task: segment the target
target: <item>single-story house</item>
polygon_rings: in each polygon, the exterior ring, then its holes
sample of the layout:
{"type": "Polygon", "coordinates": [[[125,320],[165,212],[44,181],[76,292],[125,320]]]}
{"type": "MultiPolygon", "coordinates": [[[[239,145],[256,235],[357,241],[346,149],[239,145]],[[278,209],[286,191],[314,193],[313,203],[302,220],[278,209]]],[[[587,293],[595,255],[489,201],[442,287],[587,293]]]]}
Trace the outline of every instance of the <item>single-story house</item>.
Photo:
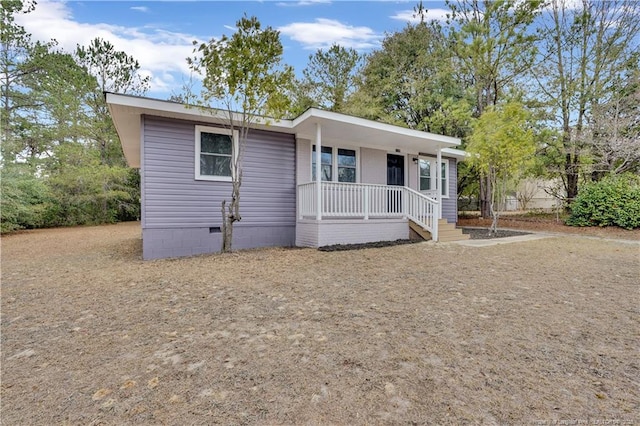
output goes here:
{"type": "MultiPolygon", "coordinates": [[[[311,108],[293,120],[256,120],[249,133],[242,159],[243,178],[240,207],[242,220],[234,224],[233,249],[273,246],[319,246],[405,239],[411,235],[441,241],[462,237],[454,225],[457,219],[457,162],[465,157],[459,139],[405,128],[337,113],[311,108]]],[[[141,219],[144,259],[164,258],[216,252],[221,250],[221,201],[230,199],[232,178],[229,165],[233,145],[239,136],[225,127],[226,112],[212,109],[208,111],[174,102],[106,92],[106,100],[128,164],[141,170],[141,219]]]]}

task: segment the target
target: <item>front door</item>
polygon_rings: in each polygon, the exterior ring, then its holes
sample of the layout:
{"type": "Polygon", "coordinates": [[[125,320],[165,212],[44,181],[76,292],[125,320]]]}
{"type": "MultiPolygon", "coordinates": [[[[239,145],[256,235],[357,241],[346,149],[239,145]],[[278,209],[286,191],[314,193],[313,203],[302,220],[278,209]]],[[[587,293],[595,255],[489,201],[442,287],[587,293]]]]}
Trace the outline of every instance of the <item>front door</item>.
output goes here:
{"type": "MultiPolygon", "coordinates": [[[[404,186],[404,156],[391,154],[387,154],[387,185],[398,186],[404,186]]],[[[397,214],[402,213],[402,191],[389,190],[387,204],[388,212],[397,214]]]]}
{"type": "Polygon", "coordinates": [[[404,186],[404,178],[405,174],[404,169],[404,156],[392,154],[387,154],[387,185],[404,186]]]}

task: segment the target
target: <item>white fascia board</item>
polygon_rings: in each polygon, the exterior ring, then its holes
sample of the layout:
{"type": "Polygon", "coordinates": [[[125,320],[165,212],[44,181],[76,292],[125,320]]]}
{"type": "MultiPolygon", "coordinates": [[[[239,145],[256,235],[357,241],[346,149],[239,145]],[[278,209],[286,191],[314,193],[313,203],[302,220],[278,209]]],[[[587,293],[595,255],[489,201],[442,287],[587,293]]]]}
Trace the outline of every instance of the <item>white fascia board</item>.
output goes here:
{"type": "Polygon", "coordinates": [[[442,154],[448,157],[454,157],[462,160],[466,159],[469,155],[466,151],[461,150],[452,148],[443,148],[442,150],[442,154]]]}
{"type": "Polygon", "coordinates": [[[435,142],[439,142],[451,146],[460,146],[461,140],[457,138],[416,130],[362,118],[356,117],[334,112],[321,110],[314,108],[310,108],[298,117],[294,119],[292,123],[294,128],[306,121],[315,118],[338,122],[345,123],[368,128],[385,132],[395,133],[400,135],[422,139],[428,139],[435,142]]]}

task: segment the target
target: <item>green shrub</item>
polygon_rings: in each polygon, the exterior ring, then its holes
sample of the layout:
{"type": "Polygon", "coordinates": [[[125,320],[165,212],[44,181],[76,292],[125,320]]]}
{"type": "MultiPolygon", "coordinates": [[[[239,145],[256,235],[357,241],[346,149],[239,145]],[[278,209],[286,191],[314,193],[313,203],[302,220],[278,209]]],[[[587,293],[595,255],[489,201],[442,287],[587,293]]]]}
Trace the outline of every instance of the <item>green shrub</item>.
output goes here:
{"type": "Polygon", "coordinates": [[[54,207],[51,211],[49,226],[91,225],[137,219],[140,211],[139,176],[137,170],[116,166],[101,164],[99,152],[80,144],[66,143],[55,148],[56,160],[49,163],[47,184],[54,202],[54,207]]]}
{"type": "Polygon", "coordinates": [[[628,229],[640,228],[640,176],[629,174],[614,176],[609,176],[597,182],[591,183],[583,187],[571,207],[571,215],[567,221],[567,225],[578,226],[617,226],[628,229]]]}
{"type": "Polygon", "coordinates": [[[36,177],[26,165],[19,164],[17,165],[3,166],[1,173],[0,220],[0,232],[4,233],[26,228],[36,228],[45,225],[47,212],[51,204],[49,191],[42,179],[36,177]]]}

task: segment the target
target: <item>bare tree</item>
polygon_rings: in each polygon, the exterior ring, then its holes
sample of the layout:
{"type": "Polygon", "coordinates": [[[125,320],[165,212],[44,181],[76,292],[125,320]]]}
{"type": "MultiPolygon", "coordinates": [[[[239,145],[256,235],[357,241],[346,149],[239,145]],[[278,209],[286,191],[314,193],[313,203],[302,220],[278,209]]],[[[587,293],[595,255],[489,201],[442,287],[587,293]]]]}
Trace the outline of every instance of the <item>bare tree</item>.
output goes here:
{"type": "Polygon", "coordinates": [[[637,11],[637,3],[632,0],[611,1],[583,0],[579,2],[566,0],[551,0],[541,22],[541,30],[544,36],[540,51],[540,64],[533,76],[537,78],[542,99],[556,119],[554,125],[560,126],[561,134],[557,148],[559,155],[554,174],[562,179],[567,200],[570,202],[576,197],[581,176],[588,179],[590,170],[584,160],[590,157],[592,137],[589,127],[592,115],[604,104],[610,105],[617,90],[616,83],[635,59],[637,65],[638,38],[640,27],[640,15],[637,11]]]}
{"type": "Polygon", "coordinates": [[[269,27],[263,28],[256,17],[244,16],[236,22],[236,31],[231,37],[223,36],[205,43],[194,42],[194,58],[187,58],[191,69],[204,75],[202,92],[197,104],[207,112],[211,112],[211,103],[216,102],[224,105],[226,124],[232,135],[236,132],[239,134],[237,143],[232,143],[232,153],[230,163],[232,182],[231,200],[227,206],[227,200],[223,200],[221,205],[222,219],[222,251],[226,252],[232,250],[233,224],[241,220],[240,205],[240,191],[242,183],[242,162],[249,131],[253,124],[267,114],[276,119],[281,118],[288,110],[289,100],[286,95],[293,80],[293,68],[281,64],[283,48],[279,38],[279,32],[269,27]]]}
{"type": "Polygon", "coordinates": [[[630,171],[640,171],[640,70],[636,69],[632,76],[618,81],[616,85],[617,89],[607,102],[594,105],[592,115],[590,144],[594,158],[592,177],[596,180],[607,174],[618,174],[630,171]]]}
{"type": "Polygon", "coordinates": [[[518,203],[521,210],[527,210],[529,204],[533,199],[535,195],[539,188],[538,181],[530,179],[526,179],[519,185],[516,191],[516,199],[518,203]]]}

